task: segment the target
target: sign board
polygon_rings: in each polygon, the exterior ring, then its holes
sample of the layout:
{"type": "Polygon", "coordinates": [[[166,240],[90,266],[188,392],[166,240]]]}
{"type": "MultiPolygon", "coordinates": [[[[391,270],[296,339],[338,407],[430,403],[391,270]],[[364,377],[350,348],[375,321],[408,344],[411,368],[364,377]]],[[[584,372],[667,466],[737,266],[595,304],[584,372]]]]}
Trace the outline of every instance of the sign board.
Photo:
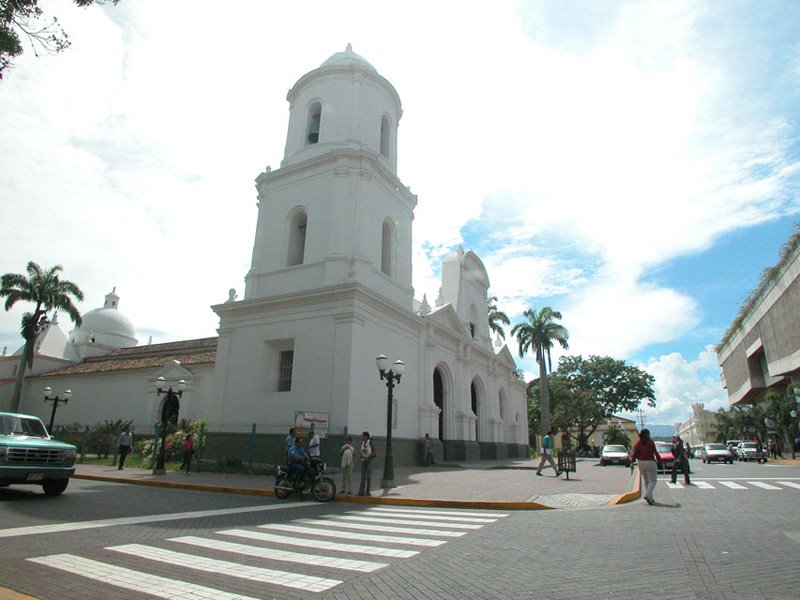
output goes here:
{"type": "Polygon", "coordinates": [[[326,438],[329,425],[329,413],[322,413],[302,411],[296,411],[294,421],[295,434],[298,436],[308,436],[312,428],[317,435],[321,438],[326,438]]]}

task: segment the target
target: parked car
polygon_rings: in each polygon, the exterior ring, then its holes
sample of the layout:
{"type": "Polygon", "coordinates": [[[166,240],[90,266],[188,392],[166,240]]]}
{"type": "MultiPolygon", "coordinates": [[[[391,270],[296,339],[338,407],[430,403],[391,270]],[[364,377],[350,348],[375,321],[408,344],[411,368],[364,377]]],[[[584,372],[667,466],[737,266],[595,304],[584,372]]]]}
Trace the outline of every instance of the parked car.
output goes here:
{"type": "Polygon", "coordinates": [[[600,465],[604,466],[616,464],[624,465],[626,467],[630,467],[630,457],[626,448],[622,445],[605,445],[602,450],[600,460],[600,465]]]}
{"type": "Polygon", "coordinates": [[[739,444],[736,451],[738,459],[744,462],[750,461],[767,462],[767,457],[766,453],[758,442],[746,442],[746,441],[739,444]]]}
{"type": "Polygon", "coordinates": [[[76,450],[75,446],[52,439],[40,419],[34,416],[21,414],[0,412],[0,487],[16,484],[41,485],[46,495],[58,495],[64,492],[75,470],[76,450]]]}
{"type": "Polygon", "coordinates": [[[671,471],[674,459],[672,443],[668,442],[657,442],[655,444],[662,462],[662,469],[664,472],[671,471]]]}
{"type": "Polygon", "coordinates": [[[700,452],[703,463],[720,462],[731,464],[734,460],[732,451],[723,443],[708,443],[703,446],[700,452]]]}

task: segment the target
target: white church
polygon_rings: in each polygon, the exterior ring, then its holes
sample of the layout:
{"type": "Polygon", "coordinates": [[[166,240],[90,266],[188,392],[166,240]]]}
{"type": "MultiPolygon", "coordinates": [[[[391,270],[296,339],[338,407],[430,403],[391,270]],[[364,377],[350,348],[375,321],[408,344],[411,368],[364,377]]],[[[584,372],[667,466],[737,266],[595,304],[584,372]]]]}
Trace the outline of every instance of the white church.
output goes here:
{"type": "MultiPolygon", "coordinates": [[[[206,458],[244,458],[255,438],[258,452],[268,463],[290,426],[314,423],[323,435],[323,454],[337,455],[344,435],[369,430],[381,450],[387,431],[387,389],[376,368],[375,358],[382,354],[406,364],[401,381],[394,387],[391,421],[395,465],[412,464],[419,460],[419,439],[429,432],[437,456],[451,461],[528,456],[526,391],[508,347],[491,340],[487,309],[488,274],[478,256],[460,248],[443,261],[441,290],[433,305],[414,299],[412,284],[412,223],[417,199],[397,177],[397,131],[403,108],[394,86],[348,46],[299,79],[287,95],[290,111],[285,153],[279,169],[267,169],[257,177],[258,215],[254,246],[243,299],[237,300],[233,289],[227,302],[211,307],[219,317],[218,337],[139,346],[131,323],[119,310],[119,296],[112,290],[103,307],[85,313],[83,325],[65,336],[56,320],[39,336],[33,368],[26,374],[20,410],[49,419],[50,407],[42,402],[42,389],[49,386],[55,394],[71,389],[71,402],[59,407],[56,422],[93,425],[104,420],[134,419],[137,436],[151,435],[165,397],[156,393],[156,378],[163,377],[173,388],[185,381],[178,417],[208,421],[206,458]]],[[[0,406],[8,406],[21,351],[0,356],[0,406]]]]}

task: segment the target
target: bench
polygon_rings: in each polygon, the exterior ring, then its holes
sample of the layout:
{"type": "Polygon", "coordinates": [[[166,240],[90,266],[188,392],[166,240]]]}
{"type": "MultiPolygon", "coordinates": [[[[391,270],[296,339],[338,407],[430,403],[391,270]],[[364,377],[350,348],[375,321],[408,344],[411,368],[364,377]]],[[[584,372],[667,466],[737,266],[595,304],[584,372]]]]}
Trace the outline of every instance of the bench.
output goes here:
{"type": "Polygon", "coordinates": [[[557,467],[560,472],[566,473],[567,480],[569,478],[569,472],[576,472],[576,458],[574,450],[561,450],[558,455],[558,462],[557,467]]]}

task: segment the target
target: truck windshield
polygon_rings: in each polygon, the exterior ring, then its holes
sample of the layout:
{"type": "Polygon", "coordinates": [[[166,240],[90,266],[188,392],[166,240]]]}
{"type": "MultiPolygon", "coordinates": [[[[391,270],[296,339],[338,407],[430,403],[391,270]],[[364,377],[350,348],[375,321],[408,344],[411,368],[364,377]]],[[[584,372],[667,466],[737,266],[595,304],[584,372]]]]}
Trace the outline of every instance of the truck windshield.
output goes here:
{"type": "Polygon", "coordinates": [[[12,415],[0,415],[0,435],[19,435],[41,437],[46,439],[49,437],[44,426],[40,420],[35,418],[12,415]]]}

